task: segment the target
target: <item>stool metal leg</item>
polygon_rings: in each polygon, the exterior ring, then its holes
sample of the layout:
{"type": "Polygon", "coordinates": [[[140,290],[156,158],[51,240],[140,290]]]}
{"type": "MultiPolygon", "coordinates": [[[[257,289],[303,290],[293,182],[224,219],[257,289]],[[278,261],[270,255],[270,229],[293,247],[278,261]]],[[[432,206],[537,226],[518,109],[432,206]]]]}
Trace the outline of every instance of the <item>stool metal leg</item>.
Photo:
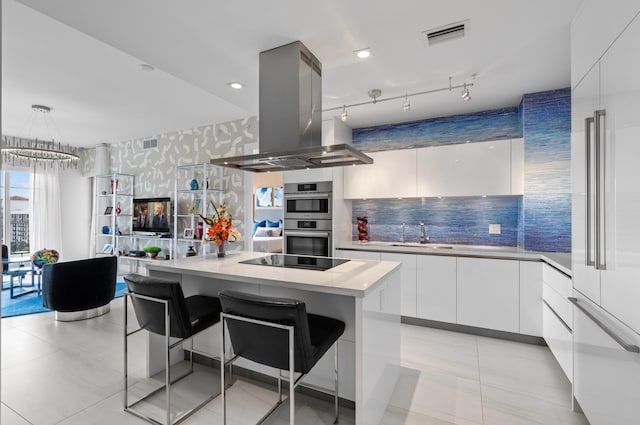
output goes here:
{"type": "Polygon", "coordinates": [[[335,390],[334,406],[335,412],[335,417],[334,424],[339,424],[339,411],[338,378],[338,341],[336,341],[334,345],[334,368],[335,390]]]}
{"type": "Polygon", "coordinates": [[[290,390],[289,388],[290,416],[290,425],[295,425],[295,378],[294,376],[295,370],[294,362],[295,364],[294,351],[294,330],[292,326],[289,330],[289,382],[290,390]]]}
{"type": "Polygon", "coordinates": [[[171,413],[170,406],[171,408],[170,397],[170,331],[170,322],[169,303],[164,303],[165,313],[165,341],[166,345],[165,362],[165,375],[166,397],[166,425],[171,425],[171,413]]]}
{"type": "Polygon", "coordinates": [[[221,391],[220,395],[221,397],[222,407],[223,425],[226,425],[226,398],[225,375],[225,361],[226,363],[225,354],[225,324],[226,320],[223,313],[221,320],[221,364],[220,370],[221,378],[221,391]]]}

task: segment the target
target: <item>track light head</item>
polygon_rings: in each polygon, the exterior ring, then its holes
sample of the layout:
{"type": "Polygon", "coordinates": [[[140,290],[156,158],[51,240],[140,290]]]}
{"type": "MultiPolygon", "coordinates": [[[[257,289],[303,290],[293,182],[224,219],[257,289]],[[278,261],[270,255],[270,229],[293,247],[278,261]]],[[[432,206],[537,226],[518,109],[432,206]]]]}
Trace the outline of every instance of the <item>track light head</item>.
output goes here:
{"type": "Polygon", "coordinates": [[[347,116],[348,116],[346,108],[346,105],[345,105],[341,114],[341,119],[343,122],[347,120],[347,116]]]}
{"type": "Polygon", "coordinates": [[[409,101],[408,99],[408,95],[405,95],[405,98],[403,104],[403,111],[405,112],[409,111],[411,106],[409,101]]]}
{"type": "Polygon", "coordinates": [[[463,87],[463,92],[462,90],[461,98],[466,101],[470,100],[471,99],[469,91],[467,87],[466,86],[466,82],[463,87]]]}

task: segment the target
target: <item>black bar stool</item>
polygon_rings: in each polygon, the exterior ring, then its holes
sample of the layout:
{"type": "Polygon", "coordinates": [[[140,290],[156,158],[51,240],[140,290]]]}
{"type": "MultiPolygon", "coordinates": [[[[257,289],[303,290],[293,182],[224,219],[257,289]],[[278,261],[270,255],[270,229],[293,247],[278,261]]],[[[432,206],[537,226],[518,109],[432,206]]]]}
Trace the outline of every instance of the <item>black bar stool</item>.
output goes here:
{"type": "MultiPolygon", "coordinates": [[[[208,328],[220,321],[221,306],[218,298],[201,295],[196,295],[185,298],[180,283],[176,281],[131,274],[124,277],[129,293],[124,293],[124,331],[125,335],[124,348],[124,410],[136,416],[155,424],[162,423],[133,409],[133,406],[148,398],[162,389],[166,389],[166,412],[165,425],[177,424],[185,419],[219,394],[215,394],[194,408],[186,412],[171,422],[171,407],[170,388],[172,384],[193,372],[193,337],[208,328]],[[144,329],[165,337],[165,384],[133,403],[129,404],[128,395],[128,337],[144,329]],[[183,343],[187,339],[191,339],[190,362],[190,371],[174,380],[170,380],[170,350],[183,343]],[[131,332],[127,332],[127,301],[130,297],[140,328],[131,332]],[[177,342],[171,343],[169,337],[178,338],[177,342]]],[[[196,352],[208,357],[214,357],[208,353],[196,352]]]]}
{"type": "MultiPolygon", "coordinates": [[[[335,388],[334,394],[335,424],[339,421],[338,398],[338,352],[337,341],[346,328],[344,322],[332,318],[307,313],[305,303],[297,300],[259,296],[224,289],[219,294],[222,310],[222,359],[225,360],[225,323],[228,330],[234,355],[229,361],[223,361],[224,366],[232,364],[239,356],[261,364],[288,371],[290,411],[289,423],[293,425],[295,421],[294,391],[303,378],[332,346],[334,346],[335,388]],[[300,374],[296,380],[295,373],[300,374]]],[[[278,403],[257,423],[262,423],[282,402],[281,373],[278,373],[278,403]]],[[[223,423],[226,424],[225,375],[221,372],[223,423]]]]}

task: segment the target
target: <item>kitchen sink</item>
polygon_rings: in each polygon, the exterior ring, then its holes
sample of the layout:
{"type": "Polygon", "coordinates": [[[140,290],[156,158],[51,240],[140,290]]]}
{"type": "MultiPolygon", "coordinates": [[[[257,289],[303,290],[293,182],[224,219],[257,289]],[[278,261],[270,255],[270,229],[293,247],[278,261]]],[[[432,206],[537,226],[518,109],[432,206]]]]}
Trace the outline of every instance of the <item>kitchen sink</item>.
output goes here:
{"type": "Polygon", "coordinates": [[[410,247],[414,248],[416,247],[420,248],[433,249],[452,249],[453,247],[452,245],[432,244],[407,243],[392,243],[391,246],[402,247],[410,247]]]}

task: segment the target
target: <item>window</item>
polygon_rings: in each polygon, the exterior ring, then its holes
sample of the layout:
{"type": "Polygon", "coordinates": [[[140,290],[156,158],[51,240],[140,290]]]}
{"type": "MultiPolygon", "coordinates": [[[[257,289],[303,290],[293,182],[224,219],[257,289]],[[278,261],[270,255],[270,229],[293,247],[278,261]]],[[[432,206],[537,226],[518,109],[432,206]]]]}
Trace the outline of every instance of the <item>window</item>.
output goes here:
{"type": "Polygon", "coordinates": [[[2,211],[3,223],[3,243],[9,247],[10,254],[30,253],[29,240],[30,206],[31,188],[31,177],[29,172],[21,171],[2,171],[0,174],[0,184],[1,188],[0,193],[0,207],[2,211]]]}

